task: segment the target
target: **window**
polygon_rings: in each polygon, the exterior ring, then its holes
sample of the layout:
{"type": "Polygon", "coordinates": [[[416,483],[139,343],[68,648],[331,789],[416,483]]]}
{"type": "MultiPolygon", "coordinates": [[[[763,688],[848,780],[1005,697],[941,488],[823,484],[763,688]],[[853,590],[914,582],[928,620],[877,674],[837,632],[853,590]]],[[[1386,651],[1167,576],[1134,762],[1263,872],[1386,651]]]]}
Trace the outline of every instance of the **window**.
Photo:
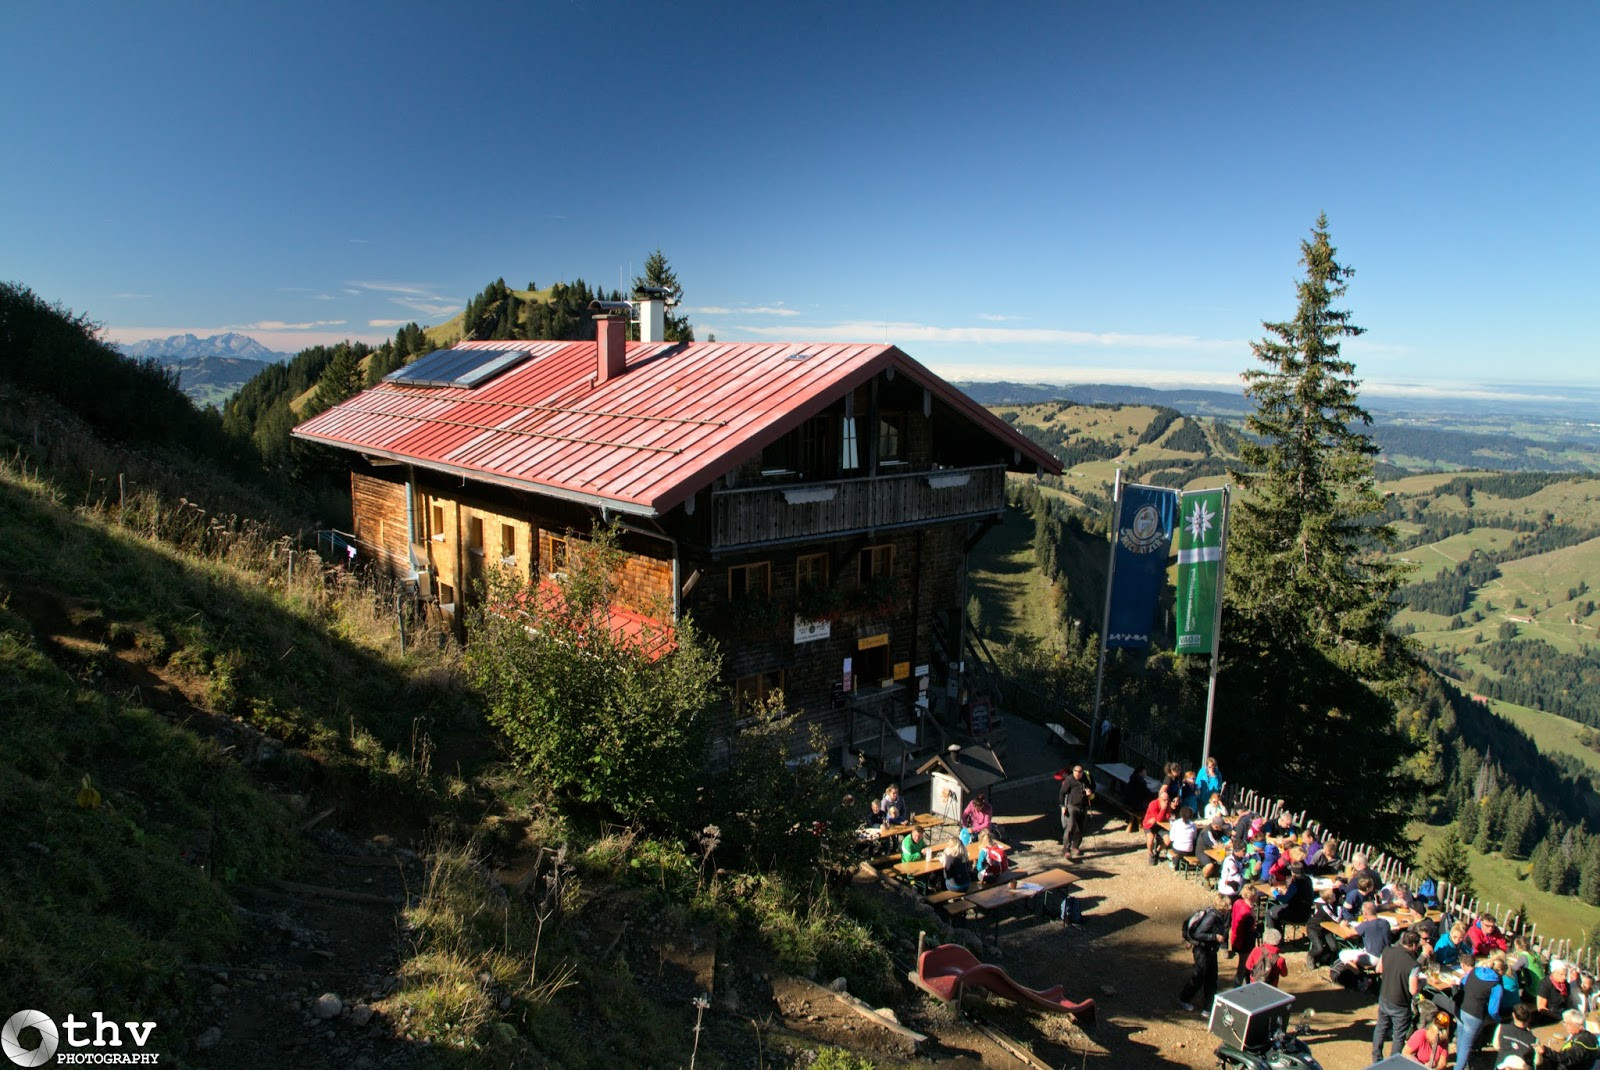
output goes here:
{"type": "Polygon", "coordinates": [[[516,542],[516,529],[514,525],[502,523],[500,527],[500,548],[502,563],[509,564],[513,562],[517,551],[516,542]]]}
{"type": "Polygon", "coordinates": [[[856,675],[862,687],[872,687],[889,686],[893,685],[890,646],[886,643],[864,650],[858,650],[856,657],[856,675]]]}
{"type": "Polygon", "coordinates": [[[468,548],[470,553],[480,556],[484,554],[484,524],[481,517],[473,516],[468,519],[468,548]]]}
{"type": "Polygon", "coordinates": [[[789,475],[801,475],[807,478],[828,478],[836,475],[836,456],[831,435],[832,421],[828,415],[812,418],[763,450],[761,461],[761,473],[766,476],[789,475]]]}
{"type": "Polygon", "coordinates": [[[454,589],[450,584],[440,583],[438,587],[438,599],[441,610],[448,612],[454,612],[455,594],[454,589]]]}
{"type": "Polygon", "coordinates": [[[860,552],[859,563],[860,581],[863,586],[877,579],[886,579],[893,576],[894,566],[894,547],[890,544],[866,547],[860,552]]]}
{"type": "Polygon", "coordinates": [[[825,553],[801,555],[797,558],[796,571],[796,585],[798,590],[813,589],[825,589],[829,582],[829,557],[825,553]]]}
{"type": "Polygon", "coordinates": [[[735,601],[747,598],[766,598],[770,596],[771,586],[771,567],[768,561],[753,564],[729,567],[729,598],[735,601]]]}
{"type": "Polygon", "coordinates": [[[564,573],[568,564],[568,550],[567,539],[551,537],[549,542],[550,548],[548,571],[554,574],[564,573]]]}
{"type": "Polygon", "coordinates": [[[889,413],[880,415],[878,434],[878,459],[880,464],[904,464],[905,458],[904,415],[899,413],[889,413]]]}
{"type": "Polygon", "coordinates": [[[847,416],[841,420],[842,431],[841,438],[841,466],[844,471],[859,470],[861,466],[857,436],[857,419],[853,416],[847,416]]]}
{"type": "Polygon", "coordinates": [[[767,701],[773,692],[782,691],[785,674],[781,668],[768,671],[738,678],[734,690],[734,704],[736,714],[744,715],[758,704],[767,701]]]}
{"type": "Polygon", "coordinates": [[[434,541],[444,541],[445,535],[445,512],[443,504],[434,504],[431,509],[431,520],[430,535],[434,541]]]}

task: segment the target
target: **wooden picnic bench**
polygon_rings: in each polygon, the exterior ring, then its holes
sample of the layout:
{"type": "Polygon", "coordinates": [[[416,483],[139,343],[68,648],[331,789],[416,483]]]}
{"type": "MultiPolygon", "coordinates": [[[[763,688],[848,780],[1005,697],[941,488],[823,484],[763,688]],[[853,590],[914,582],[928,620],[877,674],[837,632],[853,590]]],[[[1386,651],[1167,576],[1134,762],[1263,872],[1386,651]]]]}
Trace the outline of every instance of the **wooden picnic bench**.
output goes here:
{"type": "Polygon", "coordinates": [[[1058,868],[1051,868],[1031,877],[1016,877],[998,885],[968,894],[962,902],[969,904],[968,909],[975,909],[986,915],[993,915],[995,922],[995,939],[998,943],[1000,915],[1006,909],[1018,903],[1030,901],[1037,896],[1043,896],[1047,905],[1049,894],[1077,883],[1078,879],[1074,874],[1058,868]]]}

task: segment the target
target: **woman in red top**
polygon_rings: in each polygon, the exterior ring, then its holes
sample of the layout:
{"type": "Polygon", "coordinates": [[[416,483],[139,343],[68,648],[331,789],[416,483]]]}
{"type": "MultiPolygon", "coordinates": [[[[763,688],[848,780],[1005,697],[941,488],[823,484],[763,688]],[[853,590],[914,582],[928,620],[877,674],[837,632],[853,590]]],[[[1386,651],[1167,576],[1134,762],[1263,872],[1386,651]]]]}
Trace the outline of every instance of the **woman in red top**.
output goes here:
{"type": "Polygon", "coordinates": [[[1229,949],[1238,957],[1234,984],[1241,985],[1248,982],[1248,972],[1245,965],[1256,946],[1255,906],[1258,894],[1253,887],[1246,886],[1232,906],[1230,930],[1229,949]]]}
{"type": "Polygon", "coordinates": [[[1148,804],[1142,822],[1142,827],[1146,834],[1147,849],[1151,866],[1157,864],[1160,859],[1160,845],[1162,841],[1158,822],[1170,820],[1175,811],[1171,797],[1167,788],[1163,786],[1155,799],[1148,804]]]}
{"type": "Polygon", "coordinates": [[[1446,1064],[1448,1043],[1447,1038],[1452,1018],[1447,1012],[1439,1011],[1421,1028],[1417,1029],[1411,1036],[1404,1047],[1404,1054],[1431,1070],[1441,1070],[1446,1064]]]}

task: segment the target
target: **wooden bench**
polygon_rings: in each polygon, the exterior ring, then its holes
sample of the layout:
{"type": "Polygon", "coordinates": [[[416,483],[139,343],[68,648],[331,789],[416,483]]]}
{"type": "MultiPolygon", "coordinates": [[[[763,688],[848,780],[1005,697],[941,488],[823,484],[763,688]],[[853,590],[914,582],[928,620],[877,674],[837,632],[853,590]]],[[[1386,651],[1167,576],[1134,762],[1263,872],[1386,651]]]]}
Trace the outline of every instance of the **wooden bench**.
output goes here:
{"type": "Polygon", "coordinates": [[[965,901],[969,895],[1015,880],[1024,880],[1029,878],[1028,872],[1011,870],[1004,873],[1002,880],[984,884],[976,883],[965,892],[943,890],[925,895],[923,900],[930,905],[937,907],[953,919],[964,915],[975,908],[972,904],[965,901]]]}

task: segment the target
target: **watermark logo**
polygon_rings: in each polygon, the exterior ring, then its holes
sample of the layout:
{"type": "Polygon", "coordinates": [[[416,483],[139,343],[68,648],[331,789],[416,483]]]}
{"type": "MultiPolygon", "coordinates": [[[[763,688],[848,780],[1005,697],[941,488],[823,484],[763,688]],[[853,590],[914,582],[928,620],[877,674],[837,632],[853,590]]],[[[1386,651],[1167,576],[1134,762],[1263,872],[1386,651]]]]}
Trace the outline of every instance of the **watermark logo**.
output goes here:
{"type": "Polygon", "coordinates": [[[48,1015],[38,1010],[27,1009],[14,1013],[0,1028],[0,1049],[13,1065],[29,1068],[42,1066],[54,1058],[57,1065],[102,1064],[158,1064],[161,1056],[154,1051],[105,1051],[106,1048],[125,1048],[124,1031],[132,1041],[128,1046],[144,1049],[156,1027],[156,1022],[108,1022],[100,1012],[93,1012],[90,1021],[84,1021],[69,1013],[62,1028],[48,1015]],[[38,1039],[35,1047],[27,1047],[22,1034],[29,1030],[37,1031],[38,1039]],[[68,1049],[57,1054],[64,1038],[68,1049]],[[89,1052],[73,1049],[94,1048],[89,1052]]]}
{"type": "Polygon", "coordinates": [[[13,1014],[0,1029],[0,1048],[11,1062],[20,1067],[38,1067],[53,1058],[59,1043],[59,1034],[56,1024],[49,1016],[38,1010],[26,1009],[13,1014]],[[39,1035],[39,1041],[36,1047],[31,1048],[25,1047],[20,1035],[26,1029],[35,1029],[39,1035]]]}

